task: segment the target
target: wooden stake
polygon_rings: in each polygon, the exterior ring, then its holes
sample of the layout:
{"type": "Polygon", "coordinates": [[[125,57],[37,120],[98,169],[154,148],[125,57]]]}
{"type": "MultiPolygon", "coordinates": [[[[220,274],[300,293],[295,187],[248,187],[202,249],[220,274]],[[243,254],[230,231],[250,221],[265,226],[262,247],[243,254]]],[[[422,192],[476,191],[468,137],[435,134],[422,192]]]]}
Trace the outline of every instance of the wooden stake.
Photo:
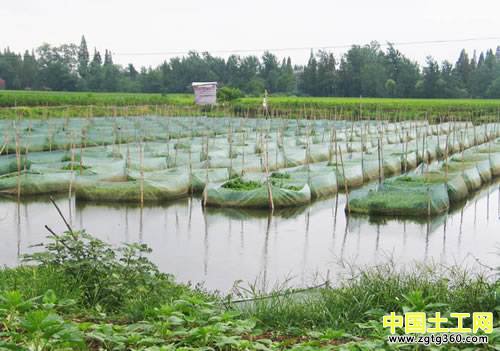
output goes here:
{"type": "Polygon", "coordinates": [[[266,137],[266,145],[265,143],[266,153],[265,167],[266,175],[266,180],[268,193],[269,207],[272,210],[274,210],[274,201],[273,199],[272,188],[269,173],[269,166],[268,159],[269,161],[268,146],[268,140],[266,137]]]}
{"type": "Polygon", "coordinates": [[[143,149],[143,143],[142,136],[141,134],[139,147],[140,167],[140,201],[141,207],[143,206],[144,202],[144,178],[143,149]]]}
{"type": "Polygon", "coordinates": [[[344,185],[346,195],[346,199],[347,213],[350,213],[349,196],[349,191],[346,178],[345,176],[345,172],[342,154],[341,148],[339,146],[339,152],[341,163],[342,171],[343,175],[344,185]]]}

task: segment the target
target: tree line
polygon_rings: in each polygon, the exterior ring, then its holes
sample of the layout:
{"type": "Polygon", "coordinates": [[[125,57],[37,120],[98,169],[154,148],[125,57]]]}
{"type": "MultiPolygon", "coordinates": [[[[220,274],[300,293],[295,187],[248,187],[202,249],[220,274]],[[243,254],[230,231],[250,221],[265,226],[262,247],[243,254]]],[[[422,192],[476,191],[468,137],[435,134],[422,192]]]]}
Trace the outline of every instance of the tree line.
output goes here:
{"type": "Polygon", "coordinates": [[[290,57],[280,58],[267,51],[261,57],[231,55],[226,59],[206,53],[190,52],[187,56],[173,58],[155,67],[142,67],[138,70],[132,63],[125,66],[114,64],[111,51],[105,50],[103,55],[95,49],[90,53],[84,36],[79,44],[65,44],[60,46],[42,45],[35,50],[27,51],[23,54],[16,53],[7,48],[0,52],[0,78],[5,80],[7,89],[19,90],[24,89],[66,91],[175,93],[191,92],[191,81],[218,81],[221,85],[235,88],[248,95],[261,95],[265,89],[274,94],[310,96],[458,98],[500,98],[500,47],[471,55],[462,49],[455,63],[447,61],[439,62],[429,56],[423,66],[405,56],[390,43],[384,51],[376,41],[364,46],[353,45],[341,58],[336,58],[333,53],[321,50],[311,53],[306,65],[293,65],[290,57]]]}

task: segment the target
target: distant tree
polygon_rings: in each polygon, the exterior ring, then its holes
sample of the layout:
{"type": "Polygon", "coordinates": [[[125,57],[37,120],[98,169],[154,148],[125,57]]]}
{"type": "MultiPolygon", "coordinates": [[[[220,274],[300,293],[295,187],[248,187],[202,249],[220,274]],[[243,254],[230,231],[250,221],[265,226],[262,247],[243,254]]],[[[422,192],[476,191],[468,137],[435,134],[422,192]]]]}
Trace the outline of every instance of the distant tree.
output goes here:
{"type": "Polygon", "coordinates": [[[459,57],[455,65],[455,70],[456,72],[462,87],[464,88],[468,88],[469,86],[470,79],[472,72],[472,68],[471,63],[465,50],[464,48],[461,52],[459,57]]]}
{"type": "Polygon", "coordinates": [[[120,87],[120,71],[118,67],[112,64],[107,63],[102,66],[102,80],[100,86],[100,90],[109,92],[118,91],[120,87]]]}
{"type": "Polygon", "coordinates": [[[334,96],[336,93],[337,78],[336,61],[333,54],[322,50],[317,53],[317,89],[316,94],[320,96],[334,96]]]}
{"type": "Polygon", "coordinates": [[[137,77],[139,73],[136,69],[132,63],[128,64],[126,72],[128,76],[130,79],[135,80],[137,77]]]}
{"type": "Polygon", "coordinates": [[[86,36],[82,36],[80,45],[78,51],[78,72],[80,76],[80,77],[85,78],[88,72],[89,58],[89,54],[87,44],[85,37],[86,36]]]}
{"type": "Polygon", "coordinates": [[[355,45],[351,47],[341,60],[339,72],[341,94],[345,96],[364,96],[377,97],[386,95],[385,87],[385,83],[389,76],[387,68],[387,61],[385,55],[380,49],[380,45],[376,42],[373,42],[362,47],[355,45]]]}
{"type": "Polygon", "coordinates": [[[316,96],[318,93],[317,77],[318,63],[315,55],[313,51],[311,51],[309,59],[307,65],[303,69],[300,79],[300,89],[301,93],[310,96],[316,96]]]}
{"type": "Polygon", "coordinates": [[[37,49],[38,61],[40,70],[39,75],[42,87],[54,90],[72,91],[77,89],[78,77],[76,70],[77,54],[77,48],[75,44],[66,45],[62,45],[59,47],[52,47],[48,44],[44,44],[37,49]]]}
{"type": "Polygon", "coordinates": [[[241,81],[241,90],[247,94],[259,96],[259,95],[263,94],[265,87],[265,83],[264,78],[260,77],[259,73],[261,69],[261,64],[257,56],[248,56],[240,59],[239,72],[238,76],[241,81]]]}
{"type": "Polygon", "coordinates": [[[397,85],[395,81],[393,79],[389,78],[386,82],[385,84],[385,88],[389,96],[390,97],[394,97],[396,90],[397,85]]]}
{"type": "Polygon", "coordinates": [[[277,57],[273,54],[267,51],[262,55],[262,64],[260,72],[260,75],[264,82],[265,88],[270,92],[279,92],[280,69],[277,57]]]}
{"type": "Polygon", "coordinates": [[[112,53],[106,49],[105,52],[104,65],[113,65],[112,53]]]}
{"type": "Polygon", "coordinates": [[[441,96],[438,97],[451,98],[466,98],[468,93],[467,90],[461,87],[459,80],[454,72],[453,64],[448,61],[444,61],[441,66],[440,77],[438,88],[441,90],[437,93],[441,96]]]}
{"type": "Polygon", "coordinates": [[[394,97],[411,97],[416,95],[415,88],[417,82],[420,78],[420,73],[418,64],[409,60],[398,50],[390,43],[388,43],[388,48],[385,55],[388,76],[396,83],[395,89],[392,93],[386,91],[394,97]]]}
{"type": "Polygon", "coordinates": [[[94,54],[89,66],[88,75],[87,79],[88,88],[93,91],[100,91],[102,83],[103,78],[102,67],[102,59],[100,53],[94,48],[94,54]]]}
{"type": "Polygon", "coordinates": [[[21,84],[21,88],[27,89],[25,88],[33,89],[38,88],[38,74],[39,70],[38,63],[35,56],[34,52],[31,53],[27,50],[26,50],[23,57],[22,67],[21,74],[20,82],[21,84]]]}
{"type": "Polygon", "coordinates": [[[493,80],[493,72],[495,61],[494,57],[492,52],[488,53],[487,51],[487,59],[482,52],[479,57],[477,68],[472,72],[469,83],[469,88],[470,96],[478,98],[481,97],[485,97],[487,89],[493,80]],[[493,63],[491,61],[493,57],[493,63]]]}
{"type": "Polygon", "coordinates": [[[280,67],[280,71],[278,81],[278,91],[286,93],[293,93],[296,89],[296,79],[293,67],[291,62],[291,58],[290,57],[286,58],[283,58],[282,63],[280,67]]]}
{"type": "Polygon", "coordinates": [[[154,67],[137,68],[130,64],[123,67],[114,63],[111,51],[105,50],[103,58],[96,48],[90,61],[86,39],[83,35],[79,44],[66,44],[58,46],[42,45],[32,52],[16,53],[7,48],[0,51],[0,77],[5,80],[7,89],[33,89],[148,92],[192,92],[191,83],[195,81],[218,81],[221,85],[239,89],[242,93],[258,96],[266,89],[273,93],[298,94],[316,96],[430,97],[457,98],[467,97],[482,98],[497,98],[500,73],[500,46],[481,52],[474,52],[471,59],[466,51],[462,50],[455,64],[445,61],[439,64],[430,57],[423,68],[405,56],[391,44],[383,51],[377,41],[363,46],[353,46],[337,60],[333,53],[324,51],[312,52],[306,65],[293,65],[290,57],[279,57],[266,51],[260,60],[257,56],[243,56],[231,55],[226,59],[206,53],[189,52],[186,56],[172,58],[154,67]]]}
{"type": "Polygon", "coordinates": [[[488,87],[485,95],[489,98],[493,98],[497,99],[500,98],[500,77],[498,77],[493,81],[491,83],[488,87]]]}
{"type": "Polygon", "coordinates": [[[423,70],[423,82],[422,91],[423,97],[429,98],[436,97],[441,97],[441,93],[439,89],[443,87],[443,81],[440,76],[439,64],[429,55],[426,60],[426,65],[423,70]]]}

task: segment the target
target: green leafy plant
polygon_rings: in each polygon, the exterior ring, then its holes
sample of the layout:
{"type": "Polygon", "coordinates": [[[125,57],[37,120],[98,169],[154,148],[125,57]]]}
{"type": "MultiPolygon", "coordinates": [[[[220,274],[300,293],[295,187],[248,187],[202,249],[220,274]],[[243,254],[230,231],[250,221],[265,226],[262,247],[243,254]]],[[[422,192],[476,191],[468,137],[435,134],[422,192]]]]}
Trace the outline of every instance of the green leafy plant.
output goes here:
{"type": "Polygon", "coordinates": [[[24,257],[25,262],[34,262],[42,268],[47,267],[55,268],[67,277],[67,283],[76,286],[82,291],[82,303],[88,307],[95,306],[100,306],[109,311],[114,311],[121,307],[131,298],[153,294],[158,285],[171,283],[171,278],[159,272],[157,268],[145,255],[152,251],[144,244],[127,244],[115,250],[108,244],[88,234],[84,231],[74,232],[67,231],[63,235],[50,237],[51,241],[45,246],[46,251],[32,254],[24,257]]]}
{"type": "Polygon", "coordinates": [[[243,191],[245,191],[254,190],[259,188],[262,187],[262,184],[258,182],[254,181],[245,181],[238,177],[239,178],[234,178],[226,182],[222,185],[223,188],[228,189],[243,191]]]}
{"type": "Polygon", "coordinates": [[[218,100],[226,102],[236,100],[243,97],[244,95],[241,91],[240,89],[228,86],[224,86],[217,90],[217,98],[218,100]]]}

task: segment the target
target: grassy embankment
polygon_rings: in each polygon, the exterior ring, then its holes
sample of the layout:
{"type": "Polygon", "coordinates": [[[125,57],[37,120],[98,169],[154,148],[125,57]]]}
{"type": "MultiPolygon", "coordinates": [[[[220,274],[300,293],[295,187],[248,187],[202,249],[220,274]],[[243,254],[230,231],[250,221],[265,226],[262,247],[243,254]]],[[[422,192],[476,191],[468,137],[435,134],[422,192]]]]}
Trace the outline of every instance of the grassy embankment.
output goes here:
{"type": "MultiPolygon", "coordinates": [[[[49,242],[41,253],[26,257],[22,267],[0,269],[0,350],[280,350],[284,349],[303,350],[378,350],[392,348],[387,342],[388,328],[382,328],[382,316],[392,311],[400,313],[411,311],[440,312],[447,317],[452,312],[494,311],[496,326],[489,345],[473,346],[482,349],[495,349],[500,341],[498,321],[500,305],[500,287],[498,283],[477,275],[473,276],[459,269],[441,269],[425,267],[406,273],[399,273],[389,266],[380,267],[361,272],[355,278],[345,281],[335,288],[325,287],[308,294],[296,295],[280,290],[272,298],[260,299],[253,303],[235,304],[230,298],[217,296],[195,288],[177,284],[172,277],[161,273],[146,257],[150,250],[144,245],[132,244],[117,249],[83,232],[69,231],[61,235],[53,233],[49,242]]],[[[415,345],[404,348],[415,350],[415,345]]]]}
{"type": "MultiPolygon", "coordinates": [[[[201,108],[194,105],[194,97],[190,94],[97,93],[79,92],[0,91],[0,118],[15,118],[21,116],[39,118],[50,116],[63,117],[82,116],[141,115],[155,114],[174,115],[187,115],[208,114],[216,116],[226,115],[249,116],[262,116],[262,97],[247,97],[222,104],[215,108],[201,108]]],[[[361,113],[364,118],[385,118],[394,120],[431,118],[435,120],[451,118],[465,120],[499,120],[500,100],[468,99],[419,99],[361,98],[298,97],[270,96],[269,101],[270,114],[286,117],[345,118],[357,118],[361,113]]]]}

